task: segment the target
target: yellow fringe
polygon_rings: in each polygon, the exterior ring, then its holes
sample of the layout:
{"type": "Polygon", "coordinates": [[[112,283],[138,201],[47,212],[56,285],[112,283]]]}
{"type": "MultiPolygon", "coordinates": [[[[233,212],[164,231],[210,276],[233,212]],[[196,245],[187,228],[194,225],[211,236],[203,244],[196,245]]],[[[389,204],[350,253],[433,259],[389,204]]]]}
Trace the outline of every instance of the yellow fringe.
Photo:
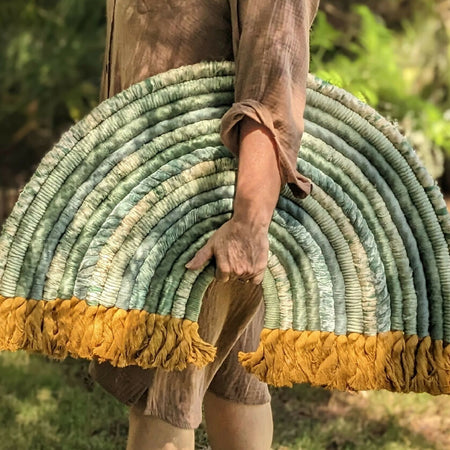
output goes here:
{"type": "Polygon", "coordinates": [[[145,368],[161,367],[168,370],[182,370],[190,363],[201,368],[215,359],[216,348],[202,340],[198,333],[198,324],[189,320],[151,314],[141,310],[124,310],[116,307],[90,306],[83,300],[75,298],[63,300],[59,299],[50,301],[38,300],[27,300],[21,297],[7,298],[0,296],[0,350],[15,351],[21,349],[31,352],[45,354],[55,359],[61,360],[69,356],[76,358],[97,359],[101,362],[108,361],[114,366],[120,367],[135,365],[145,368]]]}
{"type": "Polygon", "coordinates": [[[439,340],[433,340],[429,337],[420,338],[416,335],[406,336],[399,331],[381,333],[375,336],[370,336],[354,333],[344,336],[328,332],[263,329],[259,346],[254,353],[239,353],[239,359],[248,372],[255,374],[260,380],[275,386],[290,386],[294,383],[307,383],[332,389],[359,391],[364,390],[384,389],[396,392],[427,392],[434,395],[441,394],[450,394],[450,345],[445,345],[439,340]]]}
{"type": "MultiPolygon", "coordinates": [[[[51,301],[29,300],[20,297],[8,298],[0,296],[0,350],[16,351],[20,349],[43,354],[61,360],[68,356],[109,362],[118,367],[137,365],[143,368],[163,367],[167,370],[182,370],[191,363],[198,367],[203,367],[214,360],[216,349],[201,339],[196,322],[148,313],[141,310],[124,310],[116,307],[90,306],[84,301],[74,297],[69,300],[56,299],[51,301]]],[[[290,386],[294,383],[304,383],[342,390],[362,390],[385,389],[396,392],[427,392],[431,394],[450,394],[450,346],[429,337],[406,336],[400,331],[381,333],[375,336],[367,336],[355,333],[344,336],[328,332],[313,331],[275,330],[263,329],[259,346],[254,353],[239,353],[239,359],[244,367],[263,381],[276,386],[290,386]]]]}

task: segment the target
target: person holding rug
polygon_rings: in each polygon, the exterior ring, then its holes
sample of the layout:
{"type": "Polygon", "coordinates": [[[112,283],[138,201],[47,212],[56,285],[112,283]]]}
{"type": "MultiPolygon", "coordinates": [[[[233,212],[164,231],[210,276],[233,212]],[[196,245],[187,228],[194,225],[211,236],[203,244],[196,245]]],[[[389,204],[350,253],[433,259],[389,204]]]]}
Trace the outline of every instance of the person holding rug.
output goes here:
{"type": "Polygon", "coordinates": [[[200,269],[213,257],[216,265],[216,277],[205,294],[199,320],[199,331],[202,338],[218,348],[215,361],[202,369],[191,367],[179,372],[168,372],[161,369],[143,369],[137,366],[118,368],[107,363],[91,362],[89,372],[94,379],[116,398],[130,407],[128,449],[194,449],[194,430],[201,423],[203,402],[209,440],[213,449],[262,450],[270,448],[273,430],[269,391],[266,384],[244,370],[236,358],[239,351],[252,351],[257,347],[264,311],[261,285],[268,260],[268,229],[282,186],[287,183],[295,196],[302,198],[310,193],[312,183],[296,171],[296,161],[303,129],[303,113],[309,64],[309,31],[318,7],[318,0],[107,0],[107,37],[101,96],[103,100],[150,76],[175,68],[204,61],[234,60],[236,65],[235,102],[221,120],[221,137],[224,144],[239,160],[233,217],[214,233],[208,242],[187,265],[187,269],[200,269]]]}

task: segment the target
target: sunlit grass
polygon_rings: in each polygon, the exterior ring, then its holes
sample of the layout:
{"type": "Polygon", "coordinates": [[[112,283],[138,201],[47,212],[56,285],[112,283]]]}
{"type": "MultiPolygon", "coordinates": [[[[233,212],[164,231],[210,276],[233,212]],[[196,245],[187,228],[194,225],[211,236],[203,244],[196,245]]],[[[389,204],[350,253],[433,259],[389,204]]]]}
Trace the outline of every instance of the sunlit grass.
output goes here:
{"type": "Polygon", "coordinates": [[[39,355],[29,355],[23,352],[9,353],[0,353],[0,450],[77,449],[120,449],[125,447],[127,428],[127,408],[90,381],[87,374],[87,362],[68,359],[62,363],[49,360],[39,355]]]}
{"type": "MultiPolygon", "coordinates": [[[[19,352],[13,353],[5,352],[0,354],[0,450],[105,449],[125,449],[128,423],[128,408],[113,398],[90,380],[87,369],[88,361],[68,359],[61,363],[36,355],[19,352]]],[[[450,399],[445,396],[433,397],[426,394],[395,394],[383,391],[354,394],[328,391],[303,385],[298,385],[291,389],[272,389],[272,400],[275,425],[274,450],[350,450],[354,449],[417,450],[442,450],[450,448],[450,437],[447,432],[450,426],[450,399]]],[[[197,433],[197,449],[207,449],[207,439],[203,426],[197,433]]]]}

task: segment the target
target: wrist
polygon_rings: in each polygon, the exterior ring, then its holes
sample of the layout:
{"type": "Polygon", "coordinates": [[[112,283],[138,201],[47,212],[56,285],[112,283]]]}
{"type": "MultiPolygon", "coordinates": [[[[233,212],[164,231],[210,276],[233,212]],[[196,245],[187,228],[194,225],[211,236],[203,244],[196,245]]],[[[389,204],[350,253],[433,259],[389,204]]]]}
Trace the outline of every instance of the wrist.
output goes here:
{"type": "Polygon", "coordinates": [[[268,230],[276,204],[276,199],[275,202],[259,201],[262,199],[248,198],[242,197],[237,195],[234,201],[233,210],[233,221],[244,224],[252,229],[259,229],[268,230]]]}

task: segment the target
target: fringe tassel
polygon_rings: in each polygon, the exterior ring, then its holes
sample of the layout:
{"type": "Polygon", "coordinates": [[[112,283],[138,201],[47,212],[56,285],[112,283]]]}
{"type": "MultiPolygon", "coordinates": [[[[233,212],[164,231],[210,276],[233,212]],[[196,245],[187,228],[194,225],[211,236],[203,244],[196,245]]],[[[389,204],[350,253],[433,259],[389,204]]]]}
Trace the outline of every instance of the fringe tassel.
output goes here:
{"type": "Polygon", "coordinates": [[[161,367],[168,370],[183,370],[190,362],[198,367],[202,367],[215,360],[216,348],[202,340],[198,333],[198,324],[189,320],[151,314],[141,310],[124,310],[116,307],[90,306],[83,300],[75,298],[65,300],[59,299],[49,301],[41,300],[29,300],[20,297],[8,298],[0,296],[0,350],[15,351],[21,349],[34,353],[46,354],[54,359],[62,360],[69,356],[88,359],[97,358],[100,362],[109,361],[113,366],[122,367],[130,365],[137,365],[143,368],[161,367]]]}
{"type": "MultiPolygon", "coordinates": [[[[61,361],[68,356],[89,359],[97,358],[100,362],[107,361],[118,367],[137,365],[143,368],[161,367],[167,370],[183,370],[190,362],[198,367],[203,367],[214,360],[216,349],[202,340],[198,333],[198,324],[189,320],[151,314],[141,310],[124,310],[116,307],[90,306],[83,300],[74,298],[66,300],[58,299],[50,301],[24,299],[19,297],[7,298],[0,296],[0,350],[15,351],[21,349],[31,352],[44,354],[61,361]]],[[[357,391],[362,390],[385,389],[396,392],[427,392],[431,394],[450,394],[450,346],[429,337],[406,336],[400,331],[381,333],[376,336],[365,336],[354,332],[346,336],[328,332],[263,329],[259,346],[255,352],[238,354],[242,365],[261,380],[275,386],[290,386],[294,383],[307,383],[332,389],[357,391]]]]}
{"type": "Polygon", "coordinates": [[[384,389],[395,392],[427,392],[434,395],[443,394],[450,394],[450,345],[445,345],[439,340],[433,340],[428,336],[420,339],[417,335],[406,336],[400,331],[385,332],[372,337],[354,333],[344,336],[328,332],[263,329],[259,346],[254,353],[239,353],[239,359],[246,370],[254,374],[262,381],[275,386],[290,386],[294,383],[306,383],[331,389],[356,391],[365,390],[384,389]]]}

